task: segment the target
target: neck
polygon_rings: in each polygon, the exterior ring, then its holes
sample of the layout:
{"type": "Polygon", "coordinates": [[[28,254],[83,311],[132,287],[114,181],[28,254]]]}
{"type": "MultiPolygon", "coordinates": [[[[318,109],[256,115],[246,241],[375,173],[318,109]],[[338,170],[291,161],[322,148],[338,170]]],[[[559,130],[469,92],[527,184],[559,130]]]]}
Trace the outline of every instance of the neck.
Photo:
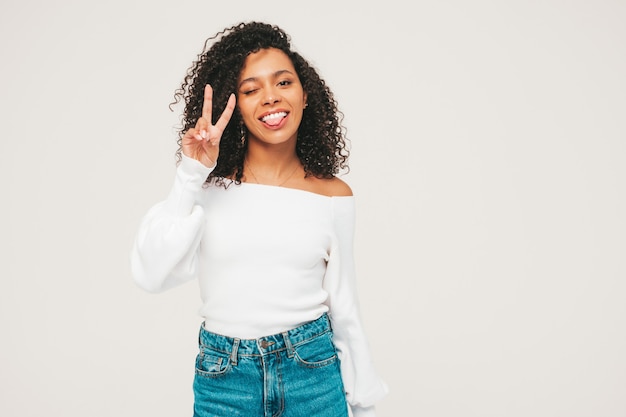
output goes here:
{"type": "Polygon", "coordinates": [[[244,174],[247,180],[261,184],[274,185],[282,185],[294,177],[297,171],[301,169],[301,163],[296,154],[294,148],[288,151],[276,149],[271,149],[254,147],[248,149],[244,163],[244,174]]]}
{"type": "Polygon", "coordinates": [[[250,141],[246,156],[246,161],[253,166],[253,169],[262,170],[268,173],[280,174],[290,170],[296,163],[300,163],[295,151],[295,146],[290,143],[276,145],[266,146],[250,141]]]}

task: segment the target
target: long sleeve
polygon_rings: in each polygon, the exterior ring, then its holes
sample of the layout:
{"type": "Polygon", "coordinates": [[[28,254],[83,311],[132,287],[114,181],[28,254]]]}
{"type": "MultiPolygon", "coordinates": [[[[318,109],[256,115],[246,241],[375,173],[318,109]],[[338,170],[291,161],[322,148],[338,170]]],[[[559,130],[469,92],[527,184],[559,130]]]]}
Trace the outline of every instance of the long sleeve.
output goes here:
{"type": "Polygon", "coordinates": [[[154,205],[142,219],[131,253],[131,269],[134,280],[142,288],[150,292],[160,292],[196,278],[197,262],[197,252],[202,232],[204,215],[203,209],[197,202],[204,183],[212,168],[207,168],[199,162],[183,155],[181,162],[177,167],[175,180],[171,191],[166,200],[154,205]]]}
{"type": "Polygon", "coordinates": [[[355,417],[375,417],[375,403],[385,396],[388,390],[386,384],[379,378],[372,364],[369,347],[360,317],[353,257],[354,215],[354,198],[333,198],[333,219],[335,236],[331,249],[324,281],[324,288],[329,294],[328,304],[334,335],[334,340],[341,359],[341,369],[348,402],[355,417]]]}

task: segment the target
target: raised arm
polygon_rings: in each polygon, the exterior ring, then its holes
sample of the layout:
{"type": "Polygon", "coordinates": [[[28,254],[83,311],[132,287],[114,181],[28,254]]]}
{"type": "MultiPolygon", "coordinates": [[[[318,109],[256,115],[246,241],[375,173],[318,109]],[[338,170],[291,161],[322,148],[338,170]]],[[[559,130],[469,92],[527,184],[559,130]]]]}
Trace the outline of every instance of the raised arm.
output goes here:
{"type": "Polygon", "coordinates": [[[134,280],[142,288],[151,292],[160,292],[195,278],[197,265],[196,257],[204,223],[204,212],[198,201],[203,185],[216,163],[219,152],[219,144],[222,134],[232,115],[235,105],[235,96],[231,95],[225,109],[215,125],[211,125],[212,107],[212,89],[208,84],[205,89],[202,113],[194,127],[185,132],[182,141],[183,157],[177,169],[174,184],[168,198],[152,207],[142,220],[131,252],[131,269],[134,280]]]}

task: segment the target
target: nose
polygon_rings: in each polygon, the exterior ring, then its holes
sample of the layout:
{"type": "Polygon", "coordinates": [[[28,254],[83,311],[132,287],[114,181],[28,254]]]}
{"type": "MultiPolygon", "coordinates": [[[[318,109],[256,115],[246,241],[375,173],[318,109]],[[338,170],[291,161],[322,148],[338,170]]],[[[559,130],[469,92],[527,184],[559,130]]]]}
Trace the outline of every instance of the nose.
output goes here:
{"type": "Polygon", "coordinates": [[[270,105],[280,102],[281,98],[280,99],[280,94],[276,91],[272,89],[268,89],[266,95],[264,99],[263,104],[270,105]]]}

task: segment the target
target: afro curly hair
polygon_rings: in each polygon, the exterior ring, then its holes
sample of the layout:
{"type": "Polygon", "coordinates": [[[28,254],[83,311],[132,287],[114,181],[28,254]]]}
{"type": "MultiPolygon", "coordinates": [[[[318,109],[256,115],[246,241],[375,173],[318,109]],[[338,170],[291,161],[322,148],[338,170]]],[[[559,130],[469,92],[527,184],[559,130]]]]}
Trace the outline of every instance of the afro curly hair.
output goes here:
{"type": "MultiPolygon", "coordinates": [[[[332,178],[343,170],[348,170],[347,160],[349,152],[345,128],[342,124],[343,115],[339,110],[332,92],[313,66],[298,53],[292,49],[290,36],[277,26],[259,22],[248,22],[235,25],[220,32],[205,41],[203,50],[188,70],[180,87],[175,91],[173,105],[183,101],[185,105],[178,139],[177,162],[181,161],[182,139],[185,132],[192,127],[201,116],[205,85],[210,84],[213,89],[213,124],[224,109],[231,93],[236,91],[238,78],[247,56],[263,49],[274,48],[283,51],[293,64],[307,97],[307,106],[297,134],[296,153],[302,164],[306,175],[321,178],[332,178]]],[[[207,179],[207,184],[213,181],[224,186],[224,178],[240,183],[242,178],[247,142],[240,140],[246,131],[241,115],[237,109],[224,131],[220,143],[220,151],[216,166],[207,179]]]]}

